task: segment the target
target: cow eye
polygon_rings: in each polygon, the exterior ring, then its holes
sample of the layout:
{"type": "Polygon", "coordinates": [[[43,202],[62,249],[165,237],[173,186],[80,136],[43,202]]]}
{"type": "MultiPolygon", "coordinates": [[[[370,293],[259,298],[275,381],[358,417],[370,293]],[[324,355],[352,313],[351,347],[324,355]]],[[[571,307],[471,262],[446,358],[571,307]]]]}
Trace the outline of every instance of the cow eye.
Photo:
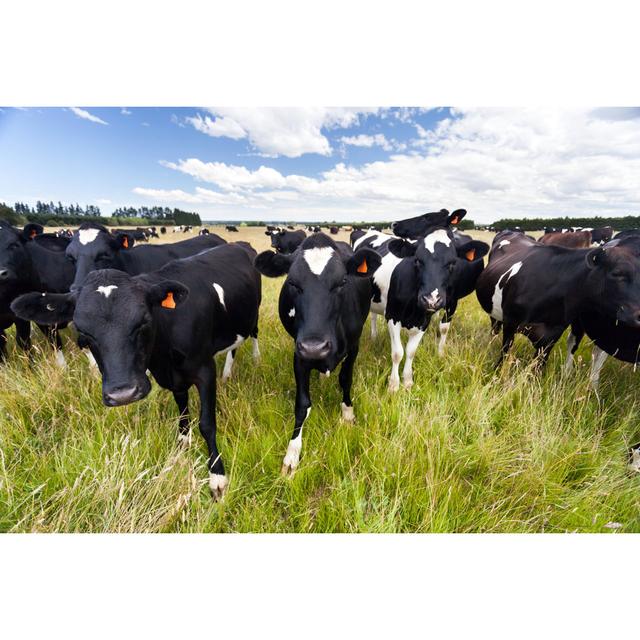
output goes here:
{"type": "Polygon", "coordinates": [[[454,263],[449,263],[448,268],[449,272],[453,272],[454,268],[454,263]]]}
{"type": "Polygon", "coordinates": [[[331,291],[337,290],[343,288],[347,281],[346,277],[344,277],[341,281],[331,287],[331,291]]]}
{"type": "Polygon", "coordinates": [[[10,250],[17,249],[19,245],[17,242],[13,242],[7,247],[9,251],[10,250]]]}

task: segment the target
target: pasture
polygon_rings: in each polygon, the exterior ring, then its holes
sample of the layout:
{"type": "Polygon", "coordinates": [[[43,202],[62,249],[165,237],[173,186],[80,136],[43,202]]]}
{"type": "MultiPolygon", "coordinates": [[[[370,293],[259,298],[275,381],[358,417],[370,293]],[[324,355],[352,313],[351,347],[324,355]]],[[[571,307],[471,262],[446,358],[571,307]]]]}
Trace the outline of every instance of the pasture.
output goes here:
{"type": "MultiPolygon", "coordinates": [[[[111,410],[101,402],[100,383],[67,330],[64,335],[68,369],[59,370],[42,336],[35,329],[32,361],[17,351],[11,330],[8,361],[0,369],[0,531],[22,532],[640,532],[640,478],[627,470],[627,448],[640,440],[638,380],[632,368],[610,358],[604,366],[598,396],[588,388],[589,340],[582,342],[572,375],[563,375],[564,338],[553,353],[546,372],[540,376],[532,370],[532,347],[521,335],[501,372],[492,371],[500,343],[489,332],[489,321],[473,294],[462,301],[452,324],[444,358],[437,357],[434,321],[414,361],[414,389],[390,395],[386,389],[390,365],[388,332],[380,323],[378,338],[372,342],[367,321],[355,370],[353,392],[356,425],[341,423],[337,374],[312,380],[313,409],[305,425],[301,463],[293,479],[279,476],[293,424],[294,382],[292,367],[292,341],[280,324],[276,304],[282,280],[263,278],[260,336],[261,363],[254,365],[249,344],[239,348],[232,378],[225,384],[218,383],[218,442],[231,484],[223,503],[213,503],[207,486],[206,447],[196,427],[197,397],[192,389],[191,407],[194,429],[190,446],[181,449],[177,437],[177,410],[170,394],[155,385],[147,400],[111,410]]],[[[227,233],[222,226],[209,228],[229,240],[249,240],[259,252],[270,245],[263,228],[240,228],[240,233],[227,233]]],[[[186,236],[169,232],[158,241],[176,241],[186,236]]],[[[474,237],[490,242],[491,233],[473,233],[474,237]]]]}

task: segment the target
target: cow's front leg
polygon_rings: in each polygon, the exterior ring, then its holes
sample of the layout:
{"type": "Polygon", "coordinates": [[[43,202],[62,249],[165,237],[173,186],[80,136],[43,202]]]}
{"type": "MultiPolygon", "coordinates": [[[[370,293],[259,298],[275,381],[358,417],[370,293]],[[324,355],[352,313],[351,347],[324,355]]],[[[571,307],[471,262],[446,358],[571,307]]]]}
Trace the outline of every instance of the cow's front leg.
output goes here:
{"type": "Polygon", "coordinates": [[[221,379],[222,382],[226,382],[230,377],[232,373],[232,369],[235,357],[236,351],[234,348],[234,350],[230,350],[226,353],[225,362],[221,379]]]}
{"type": "Polygon", "coordinates": [[[289,443],[286,454],[284,458],[281,472],[284,475],[293,475],[299,463],[300,455],[302,444],[302,427],[311,410],[311,402],[309,389],[310,383],[310,371],[294,353],[294,372],[296,384],[295,417],[295,423],[292,437],[289,443]]]}
{"type": "Polygon", "coordinates": [[[608,356],[607,352],[601,349],[594,344],[592,351],[592,361],[589,380],[591,388],[597,393],[599,387],[600,373],[603,366],[608,356]]]}
{"type": "Polygon", "coordinates": [[[15,323],[16,329],[16,342],[19,348],[20,348],[24,351],[29,351],[31,348],[31,326],[29,321],[25,321],[20,319],[16,319],[15,323]]]}
{"type": "Polygon", "coordinates": [[[419,328],[415,327],[409,330],[409,338],[406,347],[406,357],[403,372],[403,385],[406,389],[410,389],[413,385],[412,366],[415,355],[421,340],[425,332],[419,328]]]}
{"type": "Polygon", "coordinates": [[[580,324],[575,323],[571,325],[571,330],[567,338],[567,353],[564,368],[565,374],[569,374],[572,371],[573,367],[574,356],[584,335],[584,330],[580,324]]]}
{"type": "Polygon", "coordinates": [[[219,500],[223,498],[228,483],[221,457],[218,451],[216,440],[216,418],[215,414],[216,400],[216,375],[214,358],[210,362],[202,366],[198,373],[196,384],[200,399],[200,418],[199,423],[200,431],[207,444],[209,455],[208,461],[209,477],[209,486],[214,499],[219,500]]]}
{"type": "Polygon", "coordinates": [[[457,308],[457,301],[445,309],[444,313],[439,323],[438,330],[439,335],[438,348],[438,354],[441,358],[444,354],[444,350],[452,318],[457,308]]]}
{"type": "Polygon", "coordinates": [[[404,354],[401,339],[401,323],[389,319],[388,323],[391,345],[392,368],[390,373],[388,388],[390,392],[396,392],[399,388],[400,383],[399,372],[399,365],[402,360],[404,354]]]}
{"type": "Polygon", "coordinates": [[[378,314],[372,311],[370,314],[370,321],[371,339],[374,340],[377,338],[377,320],[378,314]]]}
{"type": "Polygon", "coordinates": [[[191,433],[189,423],[188,400],[188,390],[186,391],[174,391],[173,395],[179,411],[179,430],[178,439],[181,445],[186,446],[190,445],[191,433]]]}
{"type": "Polygon", "coordinates": [[[356,344],[356,348],[348,353],[342,365],[339,375],[339,382],[343,395],[343,399],[341,404],[342,414],[342,420],[349,423],[353,423],[355,419],[352,403],[351,395],[351,391],[354,365],[360,348],[356,344]]]}
{"type": "Polygon", "coordinates": [[[59,368],[64,369],[66,368],[66,361],[62,349],[62,340],[60,336],[58,328],[56,326],[44,325],[38,324],[38,327],[54,350],[56,363],[59,368]]]}

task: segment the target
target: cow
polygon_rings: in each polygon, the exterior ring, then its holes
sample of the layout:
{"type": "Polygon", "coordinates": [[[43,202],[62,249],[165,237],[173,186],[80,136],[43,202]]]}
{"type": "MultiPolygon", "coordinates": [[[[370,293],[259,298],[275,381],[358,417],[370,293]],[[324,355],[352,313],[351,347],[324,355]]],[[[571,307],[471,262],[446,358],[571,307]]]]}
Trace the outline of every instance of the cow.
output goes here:
{"type": "Polygon", "coordinates": [[[64,294],[26,294],[13,301],[12,310],[20,318],[47,324],[73,322],[77,330],[79,346],[89,348],[97,361],[102,377],[102,401],[108,408],[124,405],[146,398],[151,389],[147,369],[161,387],[172,392],[179,411],[179,438],[184,443],[189,443],[188,391],[195,384],[200,397],[200,430],[208,448],[209,487],[214,498],[221,500],[229,483],[216,442],[216,370],[214,356],[234,349],[247,338],[257,336],[258,314],[261,297],[261,279],[253,264],[255,253],[246,242],[222,245],[187,258],[172,261],[158,270],[134,276],[112,269],[97,270],[90,273],[79,288],[64,294]]]}
{"type": "MultiPolygon", "coordinates": [[[[4,331],[15,324],[17,346],[26,352],[31,348],[30,323],[16,317],[10,308],[11,302],[19,295],[28,292],[67,292],[74,278],[74,268],[65,258],[64,250],[59,247],[60,243],[68,243],[68,239],[50,234],[42,234],[42,226],[29,223],[21,230],[14,227],[4,221],[0,221],[0,361],[5,359],[7,338],[4,331]],[[39,241],[41,235],[46,236],[39,241]]],[[[65,367],[65,359],[61,350],[62,342],[57,329],[63,329],[66,325],[56,326],[55,324],[39,323],[39,327],[55,350],[56,363],[61,367],[65,367]]]]}
{"type": "Polygon", "coordinates": [[[265,232],[266,235],[270,235],[271,239],[271,245],[277,253],[289,254],[293,253],[306,237],[306,233],[302,230],[298,230],[292,232],[284,230],[278,230],[273,232],[265,232]]]}
{"type": "Polygon", "coordinates": [[[375,314],[382,314],[386,319],[391,340],[392,367],[388,386],[390,392],[396,392],[400,387],[399,366],[404,354],[400,332],[403,327],[409,331],[403,375],[403,386],[409,390],[413,384],[413,358],[434,313],[442,309],[446,312],[439,326],[440,338],[437,352],[442,356],[451,321],[460,298],[470,294],[483,267],[483,257],[490,249],[486,243],[473,240],[457,246],[454,240],[452,225],[457,224],[466,212],[457,211],[451,214],[444,210],[393,223],[392,227],[402,238],[370,230],[354,242],[354,249],[365,246],[375,250],[382,256],[382,264],[373,277],[374,289],[371,307],[372,315],[372,336],[374,336],[375,314]]]}
{"type": "Polygon", "coordinates": [[[613,239],[620,239],[628,237],[636,236],[640,236],[640,229],[634,228],[633,229],[629,229],[623,230],[619,232],[613,236],[613,239]]]}
{"type": "Polygon", "coordinates": [[[198,235],[200,236],[209,235],[210,233],[209,229],[208,229],[205,227],[204,227],[199,231],[198,235]]]}
{"type": "Polygon", "coordinates": [[[342,419],[348,423],[355,420],[351,396],[353,370],[359,348],[359,341],[369,308],[372,289],[371,276],[381,263],[378,253],[364,248],[353,253],[346,243],[336,242],[323,232],[306,238],[293,254],[285,254],[266,251],[258,255],[255,261],[256,268],[267,277],[287,276],[280,293],[279,302],[279,315],[284,328],[294,340],[294,373],[296,384],[295,419],[293,434],[283,461],[282,474],[292,474],[298,466],[302,444],[302,427],[311,410],[311,401],[309,389],[311,370],[317,370],[327,375],[343,362],[338,378],[342,393],[342,419]]]}
{"type": "Polygon", "coordinates": [[[231,232],[238,232],[238,230],[236,226],[232,225],[226,225],[226,231],[231,232]]]}
{"type": "Polygon", "coordinates": [[[331,226],[329,230],[330,230],[330,234],[334,235],[338,234],[339,230],[340,229],[336,226],[331,226]]]}
{"type": "Polygon", "coordinates": [[[165,226],[162,226],[160,229],[160,233],[164,235],[165,233],[166,235],[167,230],[165,226]]]}
{"type": "MultiPolygon", "coordinates": [[[[513,242],[491,252],[489,262],[477,282],[476,293],[481,306],[503,332],[501,352],[495,368],[500,367],[513,342],[516,331],[525,334],[535,347],[538,367],[543,368],[553,347],[569,325],[578,325],[581,315],[592,310],[612,320],[637,328],[640,323],[640,259],[633,247],[633,239],[625,239],[596,248],[588,249],[573,249],[527,241],[513,242]]],[[[570,352],[576,351],[570,343],[570,352]]],[[[501,242],[509,238],[503,235],[501,242]]]]}
{"type": "Polygon", "coordinates": [[[580,231],[556,232],[546,233],[540,238],[539,242],[548,245],[552,244],[554,245],[577,249],[590,247],[592,242],[592,235],[590,230],[582,230],[580,231]]]}
{"type": "Polygon", "coordinates": [[[597,244],[602,245],[608,242],[612,239],[613,235],[613,228],[609,226],[602,227],[590,229],[593,244],[597,244]]]}
{"type": "Polygon", "coordinates": [[[174,243],[133,246],[132,236],[126,231],[113,236],[101,225],[91,222],[83,224],[75,233],[66,250],[67,257],[76,267],[76,274],[71,287],[73,289],[80,287],[84,279],[90,271],[97,269],[112,268],[124,271],[130,275],[138,275],[144,272],[156,270],[171,260],[189,256],[204,250],[227,243],[225,240],[215,234],[203,237],[198,237],[174,243]]]}

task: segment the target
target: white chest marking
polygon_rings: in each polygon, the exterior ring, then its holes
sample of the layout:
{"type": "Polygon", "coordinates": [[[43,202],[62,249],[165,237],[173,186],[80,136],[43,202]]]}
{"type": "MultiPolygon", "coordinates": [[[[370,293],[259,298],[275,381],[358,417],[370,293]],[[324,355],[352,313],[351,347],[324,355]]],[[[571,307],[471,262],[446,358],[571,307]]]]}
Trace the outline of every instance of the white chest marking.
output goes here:
{"type": "Polygon", "coordinates": [[[424,243],[425,247],[429,252],[434,253],[435,249],[435,244],[439,242],[447,246],[451,246],[451,240],[448,235],[447,231],[443,229],[438,229],[430,234],[424,238],[424,243]]]}
{"type": "Polygon", "coordinates": [[[503,321],[502,297],[503,289],[506,284],[510,279],[512,277],[517,274],[522,266],[522,260],[513,264],[498,280],[492,298],[492,310],[490,315],[496,320],[503,321]]]}
{"type": "Polygon", "coordinates": [[[320,276],[334,253],[333,247],[320,247],[318,248],[308,249],[304,251],[304,258],[308,265],[311,272],[320,276]]]}
{"type": "Polygon", "coordinates": [[[79,242],[83,245],[89,244],[95,240],[100,230],[91,228],[89,229],[83,229],[79,230],[79,242]]]}
{"type": "Polygon", "coordinates": [[[99,286],[96,290],[97,293],[101,293],[105,298],[109,298],[110,294],[111,296],[112,291],[118,288],[116,285],[109,285],[105,286],[99,286]]]}
{"type": "Polygon", "coordinates": [[[289,312],[288,315],[290,317],[294,317],[295,315],[295,309],[296,308],[292,307],[289,312]]]}
{"type": "Polygon", "coordinates": [[[214,288],[217,294],[221,304],[226,311],[226,306],[224,300],[224,291],[222,287],[217,283],[213,282],[213,288],[214,288]]]}

